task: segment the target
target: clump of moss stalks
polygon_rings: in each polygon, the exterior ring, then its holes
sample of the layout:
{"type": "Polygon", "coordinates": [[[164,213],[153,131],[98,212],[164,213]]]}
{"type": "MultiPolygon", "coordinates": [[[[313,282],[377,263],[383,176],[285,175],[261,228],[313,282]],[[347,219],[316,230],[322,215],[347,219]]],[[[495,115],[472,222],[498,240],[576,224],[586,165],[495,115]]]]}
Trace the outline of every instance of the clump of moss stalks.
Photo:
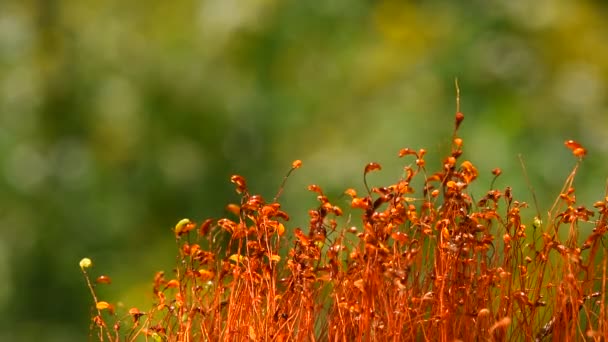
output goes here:
{"type": "MultiPolygon", "coordinates": [[[[489,190],[475,201],[468,189],[478,176],[478,169],[469,161],[461,161],[463,141],[456,133],[465,116],[457,110],[450,153],[436,172],[427,172],[424,150],[401,149],[398,156],[407,159],[402,178],[386,186],[369,188],[365,175],[381,169],[378,163],[369,163],[363,170],[364,191],[346,190],[353,216],[360,216],[361,224],[339,223],[344,210],[332,202],[316,184],[307,188],[316,195],[319,205],[308,212],[310,219],[307,228],[289,227],[289,215],[282,211],[278,201],[284,182],[275,198],[269,201],[249,191],[243,176],[231,176],[241,203],[228,205],[229,217],[197,224],[187,219],[181,220],[174,229],[178,250],[178,261],[172,273],[157,272],[153,282],[154,304],[147,310],[119,307],[98,299],[95,286],[111,281],[107,276],[93,277],[89,274],[90,260],[85,257],[80,265],[94,300],[90,338],[105,341],[218,341],[410,341],[417,340],[454,341],[605,340],[608,335],[608,316],[606,310],[607,257],[605,239],[608,228],[608,197],[596,202],[592,209],[576,204],[573,180],[587,150],[572,140],[565,142],[578,160],[547,216],[524,220],[521,214],[529,205],[515,199],[510,188],[489,190]],[[579,236],[579,226],[583,223],[595,226],[589,236],[579,236]],[[414,180],[423,185],[414,190],[414,180]]],[[[286,177],[302,165],[295,161],[286,177]]],[[[502,171],[496,169],[491,172],[498,177],[502,171]]]]}

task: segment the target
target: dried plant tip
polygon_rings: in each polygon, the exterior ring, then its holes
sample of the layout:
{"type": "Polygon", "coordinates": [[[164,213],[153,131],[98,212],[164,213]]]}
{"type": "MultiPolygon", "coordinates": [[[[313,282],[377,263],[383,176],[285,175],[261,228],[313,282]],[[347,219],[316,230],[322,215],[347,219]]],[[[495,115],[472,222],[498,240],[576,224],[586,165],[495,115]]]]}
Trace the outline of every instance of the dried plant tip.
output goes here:
{"type": "Polygon", "coordinates": [[[141,315],[145,313],[143,313],[138,309],[134,307],[130,309],[129,309],[128,313],[131,315],[141,315]]]}
{"type": "Polygon", "coordinates": [[[243,206],[243,209],[248,210],[259,210],[265,203],[264,199],[259,195],[252,195],[243,206]]]}
{"type": "Polygon", "coordinates": [[[447,182],[446,183],[447,190],[448,189],[452,191],[456,191],[458,190],[458,186],[457,183],[451,180],[447,182]]]}
{"type": "Polygon", "coordinates": [[[573,150],[577,148],[581,148],[582,146],[577,142],[573,140],[568,140],[564,142],[565,146],[570,149],[573,150]]]}
{"type": "Polygon", "coordinates": [[[105,275],[100,275],[96,280],[97,283],[102,284],[111,284],[111,279],[110,277],[105,275]]]}
{"type": "Polygon", "coordinates": [[[577,142],[573,140],[568,140],[564,143],[567,148],[571,150],[574,156],[581,158],[585,156],[587,152],[585,148],[583,148],[583,146],[577,142]]]}
{"type": "Polygon", "coordinates": [[[462,171],[462,175],[466,182],[469,183],[478,177],[478,172],[475,166],[469,161],[464,161],[461,165],[462,171]]]}
{"type": "Polygon", "coordinates": [[[351,202],[351,207],[353,208],[357,208],[361,209],[366,210],[370,207],[371,203],[372,202],[368,199],[370,198],[353,198],[351,202]]]}
{"type": "Polygon", "coordinates": [[[371,191],[369,186],[368,185],[366,175],[370,172],[378,170],[381,170],[381,168],[380,164],[373,162],[372,162],[367,165],[366,166],[364,170],[363,179],[365,187],[369,195],[371,195],[371,191]]]}
{"type": "Polygon", "coordinates": [[[585,156],[587,152],[586,151],[584,148],[578,148],[574,150],[573,151],[574,156],[575,156],[580,158],[585,156]]]}
{"type": "Polygon", "coordinates": [[[112,305],[105,301],[98,301],[96,304],[96,309],[99,310],[108,310],[112,315],[114,312],[114,308],[112,305]]]}
{"type": "Polygon", "coordinates": [[[502,174],[502,170],[500,168],[496,168],[492,170],[492,174],[497,177],[498,176],[502,174]]]}
{"type": "Polygon", "coordinates": [[[231,203],[226,206],[226,210],[231,213],[237,216],[240,215],[240,206],[239,206],[235,204],[231,203]]]}
{"type": "Polygon", "coordinates": [[[445,159],[444,166],[446,169],[450,169],[454,166],[456,162],[456,158],[455,158],[452,156],[451,156],[445,159]]]}
{"type": "Polygon", "coordinates": [[[235,175],[231,176],[230,181],[237,186],[236,191],[239,194],[243,193],[247,191],[247,187],[245,178],[239,175],[235,175]]]}
{"type": "Polygon", "coordinates": [[[145,315],[145,312],[142,312],[138,309],[134,307],[130,309],[129,310],[128,312],[130,316],[131,315],[135,323],[136,322],[137,322],[141,316],[145,315]]]}
{"type": "Polygon", "coordinates": [[[348,189],[344,191],[345,194],[351,196],[349,197],[354,198],[358,195],[357,194],[356,190],[355,190],[351,188],[348,189]]]}
{"type": "Polygon", "coordinates": [[[457,130],[464,119],[464,114],[461,112],[457,112],[455,116],[455,127],[457,130]]]}
{"type": "Polygon", "coordinates": [[[84,258],[80,260],[79,264],[80,268],[84,270],[86,268],[88,268],[92,266],[92,260],[88,258],[84,258]]]}
{"type": "Polygon", "coordinates": [[[322,190],[318,185],[312,184],[313,185],[309,185],[307,188],[309,191],[318,193],[319,195],[323,195],[323,191],[322,190]]]}
{"type": "Polygon", "coordinates": [[[373,162],[366,165],[364,172],[366,174],[373,171],[380,170],[381,170],[381,165],[377,163],[373,162]]]}
{"type": "Polygon", "coordinates": [[[285,228],[283,224],[281,223],[280,222],[277,226],[277,231],[276,229],[278,236],[283,236],[285,232],[285,228]]]}
{"type": "Polygon", "coordinates": [[[407,234],[400,232],[395,232],[391,234],[391,238],[402,243],[406,243],[409,242],[409,237],[407,234]]]}
{"type": "Polygon", "coordinates": [[[333,206],[332,205],[331,210],[336,216],[342,216],[343,214],[343,212],[341,208],[337,206],[333,206]]]}
{"type": "Polygon", "coordinates": [[[177,279],[172,279],[166,284],[166,288],[178,288],[180,283],[179,282],[177,279]]]}
{"type": "Polygon", "coordinates": [[[213,219],[206,219],[201,225],[198,232],[200,236],[204,236],[207,235],[214,221],[213,219]]]}
{"type": "Polygon", "coordinates": [[[223,219],[218,220],[218,225],[223,229],[229,232],[230,233],[234,233],[236,229],[237,225],[236,223],[228,219],[225,218],[223,219]]]}
{"type": "Polygon", "coordinates": [[[302,165],[302,161],[300,160],[294,160],[292,163],[292,169],[297,169],[301,167],[302,165]]]}
{"type": "Polygon", "coordinates": [[[458,149],[462,147],[463,141],[464,140],[460,138],[456,138],[453,140],[454,144],[458,149]]]}
{"type": "Polygon", "coordinates": [[[402,148],[399,152],[398,156],[401,158],[407,155],[414,155],[418,154],[414,151],[408,148],[402,148]]]}

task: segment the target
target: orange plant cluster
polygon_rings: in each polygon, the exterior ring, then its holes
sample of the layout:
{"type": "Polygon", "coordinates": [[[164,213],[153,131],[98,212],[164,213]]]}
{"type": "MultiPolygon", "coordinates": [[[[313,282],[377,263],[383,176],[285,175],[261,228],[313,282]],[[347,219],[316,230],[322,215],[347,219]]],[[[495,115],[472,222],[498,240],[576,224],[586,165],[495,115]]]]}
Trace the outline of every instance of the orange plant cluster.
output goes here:
{"type": "MultiPolygon", "coordinates": [[[[172,274],[157,273],[153,282],[154,304],[147,312],[132,308],[123,313],[113,305],[96,297],[96,284],[108,284],[111,280],[105,275],[93,282],[89,274],[90,260],[81,260],[81,267],[95,303],[91,329],[91,338],[107,341],[417,341],[484,341],[605,340],[608,335],[608,315],[606,311],[607,252],[605,239],[608,228],[608,198],[596,202],[591,209],[577,204],[573,182],[586,151],[580,144],[570,140],[565,143],[578,160],[550,211],[527,222],[521,215],[527,204],[515,199],[511,189],[490,189],[476,202],[468,190],[478,176],[478,169],[469,161],[460,161],[464,141],[456,135],[465,115],[457,111],[451,152],[435,173],[426,172],[425,150],[401,149],[398,156],[412,160],[396,183],[381,187],[369,187],[365,175],[382,169],[379,163],[370,163],[363,169],[364,193],[346,189],[353,215],[360,215],[360,224],[339,223],[344,210],[333,203],[316,184],[307,188],[317,196],[319,206],[309,211],[310,219],[306,230],[288,226],[289,215],[282,210],[278,200],[284,185],[272,202],[250,192],[243,177],[236,175],[231,178],[242,201],[227,206],[231,217],[197,223],[183,219],[175,227],[174,232],[178,246],[179,260],[172,274]],[[581,223],[593,225],[593,231],[587,236],[578,236],[581,223]],[[421,180],[421,189],[414,189],[414,180],[421,180]]],[[[285,179],[303,163],[295,161],[285,179]]],[[[502,173],[499,168],[491,171],[496,178],[502,173]]]]}

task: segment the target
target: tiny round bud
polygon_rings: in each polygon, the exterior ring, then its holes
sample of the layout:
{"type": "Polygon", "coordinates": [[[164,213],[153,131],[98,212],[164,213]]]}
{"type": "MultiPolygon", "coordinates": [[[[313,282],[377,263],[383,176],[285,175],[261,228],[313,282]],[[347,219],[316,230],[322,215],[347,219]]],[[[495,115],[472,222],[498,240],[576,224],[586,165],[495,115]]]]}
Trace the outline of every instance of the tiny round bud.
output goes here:
{"type": "Polygon", "coordinates": [[[537,216],[535,216],[533,220],[533,226],[536,230],[536,228],[540,228],[542,225],[542,220],[537,216]]]}
{"type": "Polygon", "coordinates": [[[458,128],[464,119],[464,114],[461,112],[457,112],[455,116],[455,122],[456,128],[458,128]]]}
{"type": "Polygon", "coordinates": [[[88,258],[84,258],[80,260],[79,265],[82,268],[80,269],[88,268],[92,266],[92,260],[88,258]]]}

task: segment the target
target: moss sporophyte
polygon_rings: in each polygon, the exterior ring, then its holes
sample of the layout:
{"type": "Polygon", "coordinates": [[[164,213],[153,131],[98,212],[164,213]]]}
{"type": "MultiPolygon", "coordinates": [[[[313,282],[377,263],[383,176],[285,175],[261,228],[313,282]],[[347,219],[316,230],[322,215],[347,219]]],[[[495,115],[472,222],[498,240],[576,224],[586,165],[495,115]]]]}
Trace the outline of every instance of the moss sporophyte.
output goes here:
{"type": "Polygon", "coordinates": [[[293,227],[279,200],[287,179],[303,162],[295,160],[272,201],[251,192],[244,177],[237,175],[230,177],[240,201],[227,205],[228,217],[197,222],[183,218],[172,228],[178,260],[172,273],[157,272],[152,283],[153,303],[144,311],[134,307],[128,308],[97,298],[96,286],[110,286],[110,277],[105,275],[91,281],[92,260],[85,258],[79,263],[94,301],[90,336],[103,341],[133,341],[147,338],[158,341],[258,341],[312,341],[316,340],[365,341],[449,341],[600,340],[608,338],[608,316],[606,310],[607,253],[605,239],[608,228],[608,198],[600,199],[590,209],[577,203],[573,182],[587,152],[581,144],[569,139],[565,144],[573,153],[575,165],[548,212],[543,215],[517,199],[511,187],[497,188],[494,181],[503,173],[499,168],[490,171],[493,178],[486,193],[472,195],[469,189],[481,173],[471,160],[461,160],[465,141],[457,132],[465,117],[458,107],[449,152],[435,171],[427,169],[426,150],[402,148],[397,156],[405,159],[402,177],[385,186],[374,186],[368,182],[367,174],[381,171],[381,164],[373,162],[363,167],[362,190],[346,189],[347,208],[340,207],[317,184],[308,187],[319,203],[309,211],[307,227],[293,227]],[[579,224],[594,226],[590,236],[580,236],[579,224]]]}

